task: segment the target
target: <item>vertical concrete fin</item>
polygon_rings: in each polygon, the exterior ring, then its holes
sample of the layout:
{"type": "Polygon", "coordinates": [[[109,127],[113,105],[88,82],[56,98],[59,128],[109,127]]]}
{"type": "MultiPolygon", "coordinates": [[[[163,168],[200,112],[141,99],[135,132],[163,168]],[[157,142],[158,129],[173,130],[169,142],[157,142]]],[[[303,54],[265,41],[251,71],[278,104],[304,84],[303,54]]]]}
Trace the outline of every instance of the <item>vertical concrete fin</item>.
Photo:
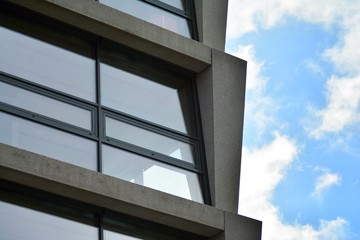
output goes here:
{"type": "Polygon", "coordinates": [[[245,90],[246,66],[246,62],[223,52],[213,49],[212,52],[212,64],[210,68],[198,75],[198,82],[199,98],[201,113],[203,121],[203,127],[207,164],[213,205],[218,208],[230,212],[237,213],[238,209],[239,180],[240,174],[240,164],[242,140],[243,118],[245,90]]]}

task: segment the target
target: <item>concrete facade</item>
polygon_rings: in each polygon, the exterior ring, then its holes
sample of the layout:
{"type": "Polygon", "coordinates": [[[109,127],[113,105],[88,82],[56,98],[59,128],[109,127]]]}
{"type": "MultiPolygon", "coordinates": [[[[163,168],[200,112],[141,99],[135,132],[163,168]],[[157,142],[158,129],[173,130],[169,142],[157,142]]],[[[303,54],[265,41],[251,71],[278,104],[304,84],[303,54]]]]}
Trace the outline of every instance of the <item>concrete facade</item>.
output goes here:
{"type": "Polygon", "coordinates": [[[42,190],[140,218],[217,240],[225,240],[246,239],[253,240],[261,238],[261,222],[237,215],[238,203],[242,134],[246,70],[246,62],[224,53],[227,5],[227,1],[219,0],[201,0],[195,2],[200,42],[176,34],[91,0],[11,0],[11,2],[24,8],[65,23],[166,61],[195,73],[197,84],[204,139],[212,206],[201,204],[141,186],[19,149],[2,144],[0,146],[0,173],[1,179],[42,190]]]}

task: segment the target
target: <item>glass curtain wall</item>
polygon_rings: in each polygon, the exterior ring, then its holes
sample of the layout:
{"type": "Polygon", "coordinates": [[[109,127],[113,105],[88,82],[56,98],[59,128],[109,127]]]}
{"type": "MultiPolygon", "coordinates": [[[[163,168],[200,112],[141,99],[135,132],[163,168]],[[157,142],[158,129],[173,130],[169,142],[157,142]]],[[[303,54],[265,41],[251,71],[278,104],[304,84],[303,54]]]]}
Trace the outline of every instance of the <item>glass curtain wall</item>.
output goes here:
{"type": "Polygon", "coordinates": [[[194,17],[193,10],[192,1],[184,0],[130,0],[132,1],[124,0],[97,0],[101,3],[151,23],[189,38],[197,39],[196,28],[194,22],[194,17]]]}
{"type": "Polygon", "coordinates": [[[2,14],[2,21],[0,27],[0,51],[3,55],[0,59],[0,142],[79,166],[172,194],[199,202],[204,202],[205,171],[202,167],[203,158],[200,149],[200,135],[196,117],[193,76],[160,62],[101,39],[70,31],[64,31],[63,26],[42,24],[43,20],[35,18],[28,19],[12,15],[11,10],[2,14]]]}

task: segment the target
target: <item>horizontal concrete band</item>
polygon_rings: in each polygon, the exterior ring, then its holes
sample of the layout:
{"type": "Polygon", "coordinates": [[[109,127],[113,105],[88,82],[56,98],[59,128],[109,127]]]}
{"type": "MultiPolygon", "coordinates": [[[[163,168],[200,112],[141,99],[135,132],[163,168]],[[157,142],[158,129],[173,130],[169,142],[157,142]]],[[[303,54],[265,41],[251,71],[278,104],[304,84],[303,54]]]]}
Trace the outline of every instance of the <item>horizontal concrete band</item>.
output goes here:
{"type": "Polygon", "coordinates": [[[198,73],[205,69],[211,62],[211,48],[201,43],[172,32],[142,20],[121,12],[92,0],[34,0],[30,1],[26,0],[7,0],[17,5],[73,26],[132,48],[136,49],[145,53],[172,63],[189,70],[198,73]]]}
{"type": "Polygon", "coordinates": [[[1,179],[6,180],[49,192],[55,194],[84,202],[108,209],[172,227],[189,232],[209,237],[216,235],[224,230],[224,211],[212,207],[138,185],[96,172],[43,156],[13,147],[4,144],[0,144],[0,175],[1,179]]]}

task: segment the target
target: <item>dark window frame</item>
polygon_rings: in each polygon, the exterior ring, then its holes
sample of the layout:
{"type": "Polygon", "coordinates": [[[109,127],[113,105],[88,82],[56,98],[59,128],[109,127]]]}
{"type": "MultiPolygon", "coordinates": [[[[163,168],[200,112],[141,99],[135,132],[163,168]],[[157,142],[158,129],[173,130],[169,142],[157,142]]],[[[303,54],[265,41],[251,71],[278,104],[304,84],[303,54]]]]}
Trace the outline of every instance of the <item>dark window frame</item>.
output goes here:
{"type": "Polygon", "coordinates": [[[104,230],[109,230],[121,233],[130,236],[151,240],[159,239],[180,240],[204,240],[208,238],[199,235],[184,231],[147,220],[125,214],[87,203],[51,193],[4,180],[0,182],[0,200],[8,203],[46,213],[86,224],[98,228],[98,240],[104,240],[104,230]]]}
{"type": "Polygon", "coordinates": [[[179,68],[179,67],[128,48],[82,31],[46,18],[11,5],[0,3],[5,10],[6,15],[31,22],[36,22],[37,25],[54,28],[57,33],[65,32],[70,35],[90,43],[93,47],[91,54],[94,54],[95,63],[96,89],[96,102],[94,103],[50,88],[0,71],[0,81],[6,82],[19,87],[24,88],[48,97],[88,110],[92,111],[92,131],[88,131],[72,125],[38,114],[14,107],[4,103],[0,103],[0,110],[15,116],[35,122],[89,139],[97,141],[97,159],[98,171],[102,173],[102,144],[105,144],[141,155],[147,158],[152,159],[188,171],[195,172],[198,177],[205,205],[206,204],[211,205],[209,186],[202,135],[200,113],[195,81],[195,74],[179,68]],[[182,79],[186,79],[192,90],[191,109],[195,119],[195,130],[196,134],[193,136],[138,118],[118,112],[101,105],[100,86],[100,53],[103,42],[115,46],[128,60],[124,59],[123,63],[128,67],[133,68],[142,75],[150,76],[150,79],[158,77],[159,74],[173,78],[174,74],[182,79]],[[138,126],[140,125],[146,129],[183,142],[191,144],[195,149],[194,164],[179,160],[163,154],[158,153],[126,143],[105,136],[105,115],[109,113],[126,120],[131,124],[138,126]]]}
{"type": "MultiPolygon", "coordinates": [[[[195,40],[199,42],[199,36],[197,27],[195,9],[194,0],[182,0],[183,6],[184,6],[184,10],[176,8],[176,7],[169,5],[164,2],[157,0],[138,0],[151,5],[161,9],[165,11],[183,18],[187,20],[187,24],[190,32],[190,37],[195,40]]],[[[100,1],[98,0],[94,0],[98,2],[100,1]]]]}

